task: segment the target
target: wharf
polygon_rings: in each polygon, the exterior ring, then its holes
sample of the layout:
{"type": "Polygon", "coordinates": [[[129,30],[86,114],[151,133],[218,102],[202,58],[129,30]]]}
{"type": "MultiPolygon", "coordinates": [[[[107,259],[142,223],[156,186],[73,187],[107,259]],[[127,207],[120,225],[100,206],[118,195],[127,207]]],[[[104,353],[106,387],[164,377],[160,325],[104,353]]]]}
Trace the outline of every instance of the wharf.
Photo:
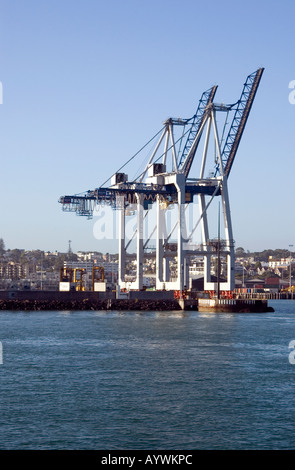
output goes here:
{"type": "Polygon", "coordinates": [[[138,310],[143,311],[154,310],[159,311],[170,310],[181,310],[182,308],[177,300],[173,298],[173,293],[163,292],[147,292],[145,296],[143,292],[130,292],[131,295],[117,299],[114,292],[101,293],[89,291],[73,291],[69,292],[51,291],[0,291],[0,310],[25,311],[31,311],[62,310],[66,311],[93,310],[116,310],[120,311],[125,310],[138,310]]]}
{"type": "Polygon", "coordinates": [[[257,313],[264,312],[272,312],[275,310],[271,307],[268,307],[268,303],[267,299],[229,299],[207,298],[203,298],[198,300],[198,311],[203,312],[213,312],[244,313],[248,313],[253,312],[257,313]]]}

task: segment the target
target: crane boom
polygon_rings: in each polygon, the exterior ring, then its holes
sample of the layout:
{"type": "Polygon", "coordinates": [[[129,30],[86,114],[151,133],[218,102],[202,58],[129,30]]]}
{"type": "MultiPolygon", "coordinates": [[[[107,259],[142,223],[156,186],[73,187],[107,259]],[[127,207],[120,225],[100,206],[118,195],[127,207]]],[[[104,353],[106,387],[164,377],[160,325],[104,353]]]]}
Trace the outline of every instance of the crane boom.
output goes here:
{"type": "MultiPolygon", "coordinates": [[[[59,197],[59,203],[61,203],[63,211],[68,212],[74,212],[79,216],[85,216],[92,219],[95,206],[99,204],[107,204],[115,209],[121,206],[120,196],[125,198],[127,204],[136,204],[138,194],[143,195],[144,207],[147,208],[148,204],[156,201],[159,195],[172,202],[177,200],[177,193],[174,185],[162,186],[153,184],[153,185],[126,183],[120,187],[112,188],[98,188],[94,190],[85,192],[84,194],[72,195],[67,195],[59,197]]],[[[219,188],[217,184],[204,183],[200,185],[192,184],[185,184],[186,197],[191,201],[194,194],[203,194],[212,196],[219,188]]]]}
{"type": "Polygon", "coordinates": [[[263,73],[264,68],[259,68],[258,70],[247,77],[240,99],[237,103],[237,107],[233,118],[231,126],[222,151],[221,156],[224,174],[228,177],[243,133],[255,96],[263,73]]]}
{"type": "Polygon", "coordinates": [[[188,175],[195,155],[200,139],[200,135],[198,139],[196,138],[205,118],[208,105],[212,103],[218,86],[213,86],[208,90],[203,93],[199,102],[198,108],[193,118],[193,122],[185,145],[179,162],[178,167],[183,173],[184,171],[186,178],[188,175]]]}

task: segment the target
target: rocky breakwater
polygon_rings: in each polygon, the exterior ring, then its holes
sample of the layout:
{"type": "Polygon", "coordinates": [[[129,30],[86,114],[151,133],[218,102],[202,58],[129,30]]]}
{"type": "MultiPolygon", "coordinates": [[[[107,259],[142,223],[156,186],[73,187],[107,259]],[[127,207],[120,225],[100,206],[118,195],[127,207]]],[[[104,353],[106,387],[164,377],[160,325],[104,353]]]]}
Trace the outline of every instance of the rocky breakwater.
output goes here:
{"type": "Polygon", "coordinates": [[[56,299],[42,300],[38,300],[34,299],[30,300],[11,299],[7,300],[0,300],[0,310],[3,311],[64,311],[111,310],[126,311],[131,310],[150,311],[181,310],[179,303],[175,300],[163,299],[165,300],[135,299],[101,299],[93,300],[85,298],[87,299],[75,300],[60,300],[56,299]]]}

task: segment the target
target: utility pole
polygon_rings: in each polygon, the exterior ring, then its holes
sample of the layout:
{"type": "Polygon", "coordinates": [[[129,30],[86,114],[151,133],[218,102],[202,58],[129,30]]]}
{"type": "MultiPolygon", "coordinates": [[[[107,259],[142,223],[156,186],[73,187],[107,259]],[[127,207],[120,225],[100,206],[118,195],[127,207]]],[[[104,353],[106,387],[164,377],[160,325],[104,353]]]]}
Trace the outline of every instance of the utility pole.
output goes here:
{"type": "Polygon", "coordinates": [[[291,273],[291,247],[293,247],[293,245],[289,245],[289,268],[290,272],[289,273],[289,283],[290,295],[290,299],[291,297],[292,288],[291,273]]]}
{"type": "Polygon", "coordinates": [[[220,252],[221,248],[220,233],[220,203],[219,201],[218,216],[218,254],[217,281],[217,298],[220,299],[220,279],[221,267],[220,252]]]}
{"type": "Polygon", "coordinates": [[[43,255],[41,252],[41,271],[40,284],[40,288],[42,292],[43,289],[43,255]]]}

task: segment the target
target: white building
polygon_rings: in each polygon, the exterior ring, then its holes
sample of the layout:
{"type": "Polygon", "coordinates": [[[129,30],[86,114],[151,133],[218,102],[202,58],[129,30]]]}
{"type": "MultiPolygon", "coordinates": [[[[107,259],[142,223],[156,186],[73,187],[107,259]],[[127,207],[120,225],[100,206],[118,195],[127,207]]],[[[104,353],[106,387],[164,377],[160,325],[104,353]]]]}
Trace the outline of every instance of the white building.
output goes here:
{"type": "MultiPolygon", "coordinates": [[[[286,269],[290,267],[290,258],[288,257],[289,258],[273,259],[270,255],[269,260],[269,268],[274,270],[277,269],[286,269]]],[[[294,264],[292,258],[291,259],[291,265],[294,264]]]]}

